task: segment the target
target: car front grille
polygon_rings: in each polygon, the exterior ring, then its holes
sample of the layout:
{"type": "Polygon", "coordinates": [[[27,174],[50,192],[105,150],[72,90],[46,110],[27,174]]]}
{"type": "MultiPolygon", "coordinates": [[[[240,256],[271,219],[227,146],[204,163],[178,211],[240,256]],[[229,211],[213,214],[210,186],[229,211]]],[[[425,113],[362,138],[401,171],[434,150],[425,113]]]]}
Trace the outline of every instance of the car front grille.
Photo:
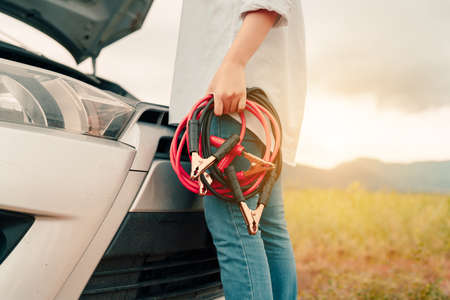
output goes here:
{"type": "Polygon", "coordinates": [[[221,285],[216,251],[206,225],[203,212],[138,212],[128,213],[97,266],[80,297],[83,300],[93,300],[170,299],[214,299],[223,295],[223,290],[221,285]]]}
{"type": "Polygon", "coordinates": [[[123,257],[103,259],[98,266],[82,294],[80,298],[84,300],[98,299],[211,299],[223,295],[216,254],[213,249],[202,250],[191,251],[158,257],[123,257]]]}

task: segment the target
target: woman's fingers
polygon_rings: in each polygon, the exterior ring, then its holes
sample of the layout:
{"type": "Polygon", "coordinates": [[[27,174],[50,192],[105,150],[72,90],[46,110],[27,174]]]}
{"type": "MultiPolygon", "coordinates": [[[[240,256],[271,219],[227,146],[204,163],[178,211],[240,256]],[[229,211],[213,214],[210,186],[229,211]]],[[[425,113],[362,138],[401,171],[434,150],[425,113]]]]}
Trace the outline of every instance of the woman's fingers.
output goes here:
{"type": "Polygon", "coordinates": [[[222,103],[221,95],[215,92],[215,88],[212,84],[208,87],[208,91],[205,96],[212,95],[213,95],[214,105],[214,114],[217,116],[222,116],[220,115],[224,114],[223,101],[222,103]]]}
{"type": "Polygon", "coordinates": [[[229,114],[241,111],[245,109],[246,97],[245,93],[237,92],[233,92],[228,94],[226,93],[215,93],[214,101],[215,107],[214,112],[216,115],[229,114]]]}
{"type": "Polygon", "coordinates": [[[239,108],[239,104],[241,96],[237,97],[236,96],[233,100],[231,107],[232,107],[232,112],[238,112],[239,108]]]}
{"type": "Polygon", "coordinates": [[[221,116],[224,112],[224,108],[222,100],[219,95],[214,95],[214,114],[217,116],[221,116]]]}
{"type": "Polygon", "coordinates": [[[238,104],[237,111],[240,112],[244,111],[246,106],[247,96],[245,91],[242,97],[239,99],[238,104]]]}
{"type": "Polygon", "coordinates": [[[227,94],[224,98],[223,96],[224,110],[224,114],[229,114],[234,112],[233,109],[233,104],[235,96],[233,93],[229,93],[231,94],[227,94]]]}
{"type": "Polygon", "coordinates": [[[218,93],[210,91],[205,95],[213,94],[214,98],[214,113],[216,116],[220,116],[224,114],[228,114],[238,112],[245,110],[246,104],[246,92],[240,93],[232,93],[227,95],[226,93],[218,93]]]}
{"type": "Polygon", "coordinates": [[[244,110],[246,105],[246,91],[245,89],[241,92],[237,93],[233,100],[232,111],[233,112],[240,112],[244,110]]]}

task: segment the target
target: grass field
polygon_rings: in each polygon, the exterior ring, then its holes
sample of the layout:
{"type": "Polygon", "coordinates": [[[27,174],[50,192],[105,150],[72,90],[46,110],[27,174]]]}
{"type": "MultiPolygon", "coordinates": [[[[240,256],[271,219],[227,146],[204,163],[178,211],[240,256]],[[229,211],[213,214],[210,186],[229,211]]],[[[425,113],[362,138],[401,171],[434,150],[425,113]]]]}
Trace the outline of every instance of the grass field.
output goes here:
{"type": "Polygon", "coordinates": [[[301,299],[450,299],[450,196],[438,195],[402,194],[391,192],[367,192],[356,183],[343,190],[285,190],[286,208],[286,215],[296,257],[301,299]]]}

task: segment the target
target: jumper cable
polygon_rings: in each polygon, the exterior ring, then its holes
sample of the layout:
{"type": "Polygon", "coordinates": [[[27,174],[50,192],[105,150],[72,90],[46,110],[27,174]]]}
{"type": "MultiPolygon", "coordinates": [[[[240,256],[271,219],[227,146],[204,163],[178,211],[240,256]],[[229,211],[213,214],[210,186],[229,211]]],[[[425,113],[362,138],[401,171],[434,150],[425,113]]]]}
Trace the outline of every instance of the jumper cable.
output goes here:
{"type": "Polygon", "coordinates": [[[240,132],[225,139],[209,135],[209,127],[213,114],[213,97],[210,95],[198,101],[192,108],[176,129],[170,148],[170,158],[172,166],[180,181],[186,188],[195,193],[202,195],[214,195],[224,200],[236,202],[240,207],[244,219],[247,225],[249,234],[257,234],[258,226],[264,207],[269,199],[272,188],[281,168],[281,161],[279,153],[281,142],[281,128],[279,119],[269,102],[256,97],[254,101],[250,100],[252,93],[250,92],[245,108],[260,121],[266,136],[264,154],[260,157],[246,151],[241,144],[246,132],[246,122],[244,113],[240,112],[241,126],[240,132]],[[236,156],[241,156],[248,159],[250,163],[250,168],[244,171],[236,172],[231,163],[236,156]],[[186,172],[180,163],[183,150],[186,150],[191,161],[191,173],[186,172]],[[258,204],[256,210],[251,210],[244,201],[249,198],[259,193],[258,204]],[[211,147],[218,148],[215,152],[211,152],[211,147]],[[272,134],[275,142],[272,150],[272,134]]]}

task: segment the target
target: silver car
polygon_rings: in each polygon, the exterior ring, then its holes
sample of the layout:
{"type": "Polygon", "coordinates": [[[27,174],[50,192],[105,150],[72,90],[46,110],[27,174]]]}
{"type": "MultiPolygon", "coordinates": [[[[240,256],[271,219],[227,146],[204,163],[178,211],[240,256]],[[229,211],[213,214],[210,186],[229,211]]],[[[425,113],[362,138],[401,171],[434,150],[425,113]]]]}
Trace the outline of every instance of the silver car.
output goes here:
{"type": "MultiPolygon", "coordinates": [[[[210,299],[223,296],[216,254],[204,221],[201,199],[183,188],[170,167],[169,150],[174,128],[167,125],[168,115],[167,107],[140,102],[117,84],[92,75],[88,75],[11,44],[0,41],[0,298],[10,300],[59,299],[210,299]]],[[[152,4],[152,0],[22,0],[0,1],[0,11],[36,27],[59,42],[80,62],[89,57],[96,58],[104,47],[140,28],[152,4]]]]}

